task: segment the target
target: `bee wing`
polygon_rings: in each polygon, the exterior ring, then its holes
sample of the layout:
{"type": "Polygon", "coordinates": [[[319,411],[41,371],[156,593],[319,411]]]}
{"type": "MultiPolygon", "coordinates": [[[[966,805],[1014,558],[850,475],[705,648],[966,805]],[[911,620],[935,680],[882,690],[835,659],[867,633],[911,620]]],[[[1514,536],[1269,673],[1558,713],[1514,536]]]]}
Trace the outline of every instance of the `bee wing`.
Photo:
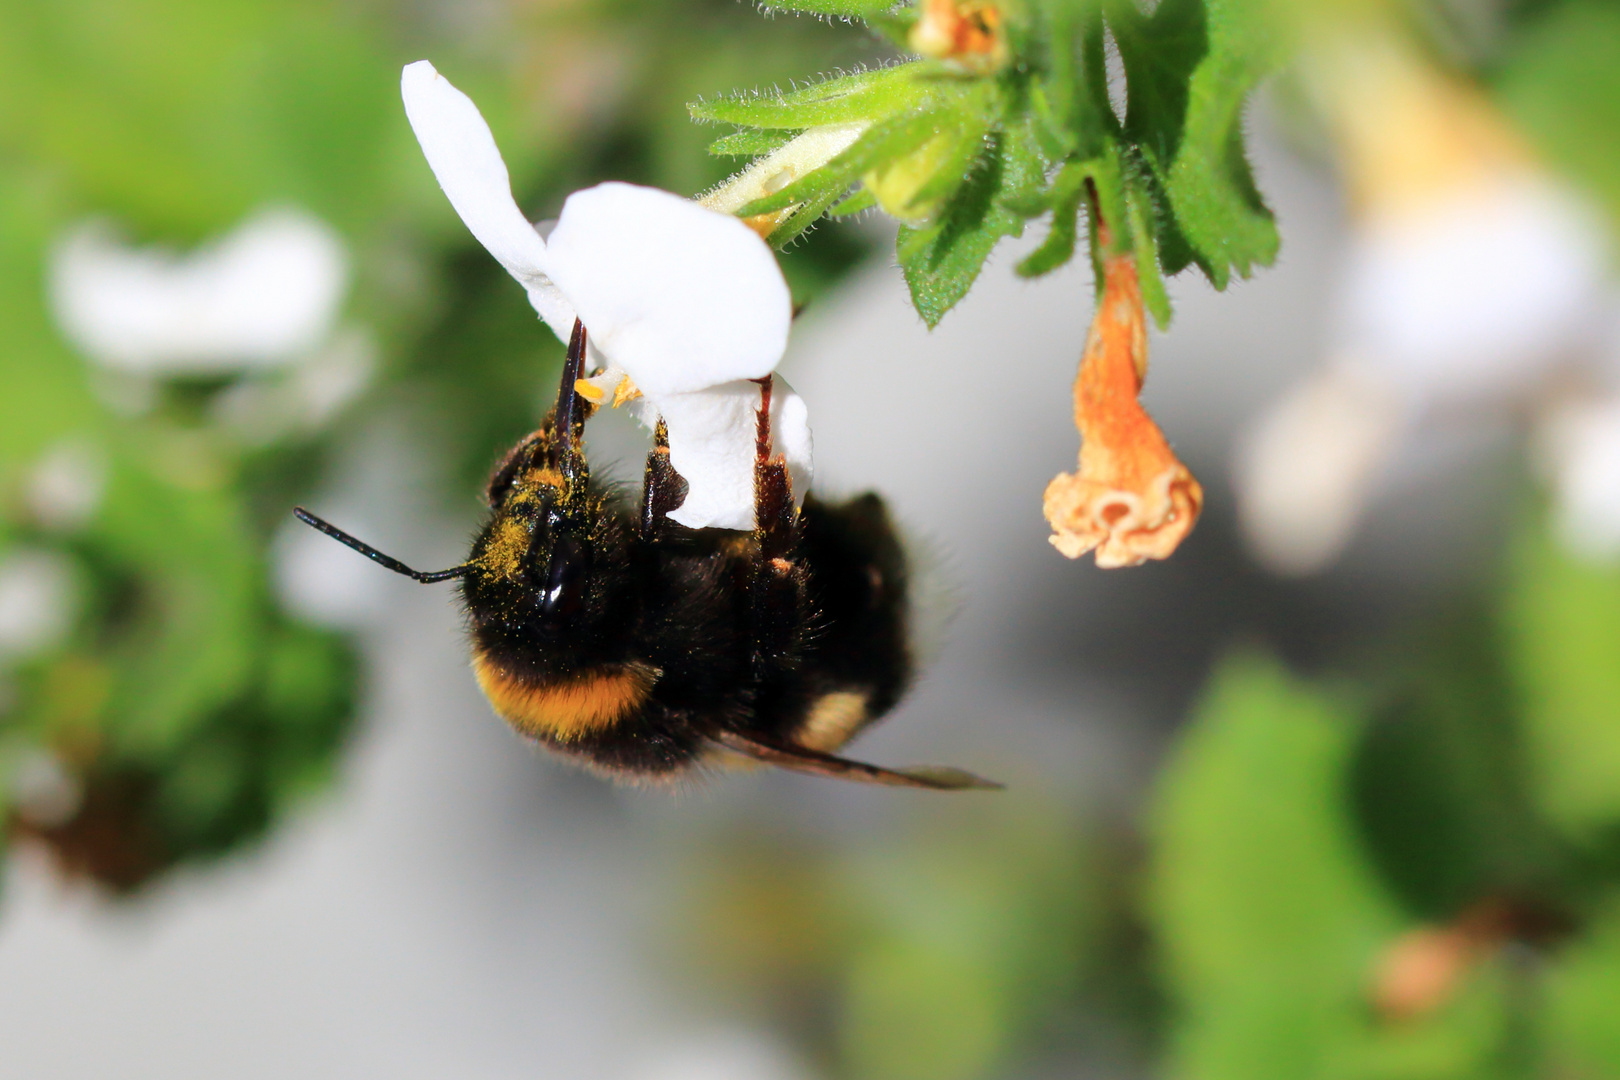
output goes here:
{"type": "Polygon", "coordinates": [[[715,730],[710,737],[716,742],[732,751],[779,768],[814,775],[875,784],[943,790],[976,789],[1001,789],[1003,785],[957,768],[938,766],[924,766],[898,770],[887,769],[757,735],[749,735],[727,730],[715,730]]]}

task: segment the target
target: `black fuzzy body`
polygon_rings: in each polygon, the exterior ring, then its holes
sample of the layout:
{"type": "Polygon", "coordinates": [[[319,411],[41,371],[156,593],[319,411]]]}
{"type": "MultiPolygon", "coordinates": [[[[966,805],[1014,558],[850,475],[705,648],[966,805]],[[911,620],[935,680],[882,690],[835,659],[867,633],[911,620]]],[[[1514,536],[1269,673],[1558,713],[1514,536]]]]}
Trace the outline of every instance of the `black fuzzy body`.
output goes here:
{"type": "Polygon", "coordinates": [[[794,512],[783,466],[760,465],[760,491],[781,488],[761,504],[761,527],[753,532],[683,528],[664,517],[682,486],[661,446],[650,455],[642,508],[592,480],[581,459],[567,470],[550,421],[498,468],[490,486],[491,516],[475,542],[462,587],[475,660],[516,686],[540,691],[623,671],[652,681],[643,698],[604,725],[585,731],[520,730],[586,766],[631,781],[673,779],[711,758],[724,732],[791,748],[806,745],[810,718],[829,695],[847,695],[846,728],[810,747],[826,753],[895,706],[912,678],[907,643],[907,572],[905,556],[881,498],[871,493],[835,505],[810,497],[794,512]]]}

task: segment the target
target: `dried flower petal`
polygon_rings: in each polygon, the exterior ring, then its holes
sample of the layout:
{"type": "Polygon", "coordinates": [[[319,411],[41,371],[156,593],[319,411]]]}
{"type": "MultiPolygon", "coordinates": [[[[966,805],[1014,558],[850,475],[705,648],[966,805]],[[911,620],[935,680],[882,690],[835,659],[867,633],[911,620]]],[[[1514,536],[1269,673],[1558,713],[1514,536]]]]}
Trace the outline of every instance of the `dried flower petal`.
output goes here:
{"type": "Polygon", "coordinates": [[[1131,256],[1113,256],[1107,261],[1104,293],[1094,318],[1074,389],[1075,419],[1082,438],[1077,474],[1060,474],[1046,488],[1043,510],[1055,533],[1049,539],[1065,557],[1076,558],[1095,548],[1098,567],[1116,568],[1168,557],[1191,530],[1203,505],[1202,487],[1175,456],[1165,437],[1137,400],[1146,372],[1146,327],[1135,262],[1131,256]]]}

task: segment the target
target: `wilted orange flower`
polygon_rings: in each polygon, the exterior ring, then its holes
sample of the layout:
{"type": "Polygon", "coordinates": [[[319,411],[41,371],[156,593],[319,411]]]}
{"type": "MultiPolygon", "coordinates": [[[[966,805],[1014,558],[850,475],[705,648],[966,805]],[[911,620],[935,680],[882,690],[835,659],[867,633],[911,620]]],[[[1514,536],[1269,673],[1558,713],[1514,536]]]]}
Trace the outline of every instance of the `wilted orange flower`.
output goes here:
{"type": "Polygon", "coordinates": [[[1076,558],[1095,548],[1099,568],[1132,566],[1169,556],[1194,526],[1203,502],[1202,487],[1173,453],[1165,437],[1137,400],[1148,367],[1144,311],[1134,256],[1117,254],[1106,259],[1104,290],[1091,327],[1074,388],[1075,421],[1082,439],[1077,473],[1057,475],[1045,491],[1044,512],[1055,533],[1049,539],[1065,557],[1076,558]]]}

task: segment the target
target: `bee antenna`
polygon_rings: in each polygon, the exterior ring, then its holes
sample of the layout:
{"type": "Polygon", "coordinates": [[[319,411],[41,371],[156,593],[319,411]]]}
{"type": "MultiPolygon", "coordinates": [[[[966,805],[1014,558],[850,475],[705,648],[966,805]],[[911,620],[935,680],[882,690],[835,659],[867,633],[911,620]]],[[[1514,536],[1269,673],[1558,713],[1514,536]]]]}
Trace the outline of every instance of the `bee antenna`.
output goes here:
{"type": "Polygon", "coordinates": [[[576,477],[580,456],[578,450],[579,424],[575,422],[578,399],[576,384],[583,372],[584,359],[587,349],[587,332],[581,320],[575,319],[560,383],[555,416],[560,458],[559,467],[564,476],[571,480],[576,477]]]}
{"type": "Polygon", "coordinates": [[[465,576],[469,569],[467,564],[436,572],[419,572],[366,544],[301,507],[295,507],[293,513],[299,520],[378,563],[388,569],[424,584],[429,584],[465,576]]]}

